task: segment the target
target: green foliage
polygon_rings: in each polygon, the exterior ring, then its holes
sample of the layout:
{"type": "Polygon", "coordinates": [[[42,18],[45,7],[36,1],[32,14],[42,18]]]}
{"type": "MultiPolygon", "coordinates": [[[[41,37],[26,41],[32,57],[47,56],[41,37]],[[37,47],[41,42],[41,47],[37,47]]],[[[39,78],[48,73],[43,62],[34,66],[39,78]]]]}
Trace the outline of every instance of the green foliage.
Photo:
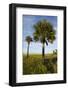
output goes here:
{"type": "Polygon", "coordinates": [[[29,35],[28,37],[27,35],[26,40],[28,43],[32,42],[32,39],[29,35]]]}
{"type": "Polygon", "coordinates": [[[48,42],[53,43],[53,41],[54,41],[56,37],[55,36],[56,33],[54,29],[53,28],[52,24],[46,20],[42,20],[38,22],[34,25],[35,32],[34,33],[34,40],[36,41],[40,41],[42,43],[46,43],[47,46],[48,44],[48,42]]]}
{"type": "Polygon", "coordinates": [[[54,51],[53,49],[53,54],[57,54],[57,49],[55,49],[54,51]]]}
{"type": "Polygon", "coordinates": [[[57,73],[57,59],[55,55],[45,55],[47,56],[44,63],[44,60],[42,60],[42,56],[40,55],[30,55],[30,56],[28,59],[24,54],[23,61],[23,73],[24,75],[33,74],[44,74],[53,73],[57,73]],[[51,57],[48,57],[49,56],[51,57]],[[54,60],[55,60],[55,61],[54,62],[54,60]]]}

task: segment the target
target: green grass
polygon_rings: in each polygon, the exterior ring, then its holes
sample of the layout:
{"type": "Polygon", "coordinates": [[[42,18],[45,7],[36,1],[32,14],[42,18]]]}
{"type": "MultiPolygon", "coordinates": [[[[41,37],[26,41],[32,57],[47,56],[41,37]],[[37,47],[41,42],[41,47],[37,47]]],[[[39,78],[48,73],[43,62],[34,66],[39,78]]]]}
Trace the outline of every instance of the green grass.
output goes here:
{"type": "Polygon", "coordinates": [[[33,54],[29,55],[28,59],[25,54],[24,56],[23,54],[23,73],[24,75],[35,74],[44,74],[53,73],[57,73],[57,55],[55,54],[47,54],[45,55],[45,59],[42,59],[42,55],[40,54],[33,54]]]}

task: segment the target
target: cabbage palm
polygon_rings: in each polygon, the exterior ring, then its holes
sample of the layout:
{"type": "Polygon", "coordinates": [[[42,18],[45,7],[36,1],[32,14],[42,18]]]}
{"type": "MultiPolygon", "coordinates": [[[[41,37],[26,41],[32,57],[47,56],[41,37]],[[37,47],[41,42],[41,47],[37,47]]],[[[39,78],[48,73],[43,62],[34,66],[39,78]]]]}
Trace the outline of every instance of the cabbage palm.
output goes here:
{"type": "Polygon", "coordinates": [[[42,20],[38,22],[34,25],[34,28],[35,32],[33,33],[34,37],[34,40],[37,42],[38,41],[42,43],[42,54],[43,60],[45,57],[45,53],[44,48],[45,50],[45,44],[48,45],[48,43],[54,43],[52,42],[56,39],[55,34],[56,34],[54,29],[51,23],[46,20],[42,20]]]}
{"type": "Polygon", "coordinates": [[[30,42],[32,42],[32,38],[29,36],[26,37],[26,42],[28,43],[27,52],[27,57],[29,57],[29,50],[30,42]]]}

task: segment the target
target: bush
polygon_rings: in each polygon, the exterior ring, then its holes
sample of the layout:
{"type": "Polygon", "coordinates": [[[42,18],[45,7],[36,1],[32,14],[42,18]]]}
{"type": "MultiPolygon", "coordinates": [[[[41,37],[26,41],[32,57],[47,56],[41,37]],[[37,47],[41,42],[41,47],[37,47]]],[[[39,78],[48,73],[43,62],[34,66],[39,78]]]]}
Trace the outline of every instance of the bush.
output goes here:
{"type": "Polygon", "coordinates": [[[44,59],[37,57],[39,56],[31,56],[33,57],[30,56],[29,58],[25,57],[23,59],[23,73],[24,75],[31,74],[44,74],[53,73],[57,73],[57,58],[51,58],[43,60],[44,59]]]}
{"type": "Polygon", "coordinates": [[[46,66],[44,66],[42,62],[40,61],[42,60],[33,60],[33,61],[28,59],[27,61],[26,59],[23,65],[23,74],[42,74],[47,73],[47,69],[46,66]]]}

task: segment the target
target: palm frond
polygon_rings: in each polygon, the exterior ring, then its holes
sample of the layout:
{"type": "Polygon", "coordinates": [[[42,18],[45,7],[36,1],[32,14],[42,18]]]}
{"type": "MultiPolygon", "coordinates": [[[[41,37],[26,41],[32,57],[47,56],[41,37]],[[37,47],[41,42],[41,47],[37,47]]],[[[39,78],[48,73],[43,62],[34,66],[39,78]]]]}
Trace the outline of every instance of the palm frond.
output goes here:
{"type": "Polygon", "coordinates": [[[46,44],[47,46],[49,41],[50,42],[52,43],[56,38],[55,34],[56,36],[56,31],[53,29],[53,25],[51,23],[46,20],[42,20],[38,22],[34,25],[34,27],[35,31],[33,35],[34,35],[34,40],[38,41],[38,40],[43,43],[45,42],[46,44]]]}

